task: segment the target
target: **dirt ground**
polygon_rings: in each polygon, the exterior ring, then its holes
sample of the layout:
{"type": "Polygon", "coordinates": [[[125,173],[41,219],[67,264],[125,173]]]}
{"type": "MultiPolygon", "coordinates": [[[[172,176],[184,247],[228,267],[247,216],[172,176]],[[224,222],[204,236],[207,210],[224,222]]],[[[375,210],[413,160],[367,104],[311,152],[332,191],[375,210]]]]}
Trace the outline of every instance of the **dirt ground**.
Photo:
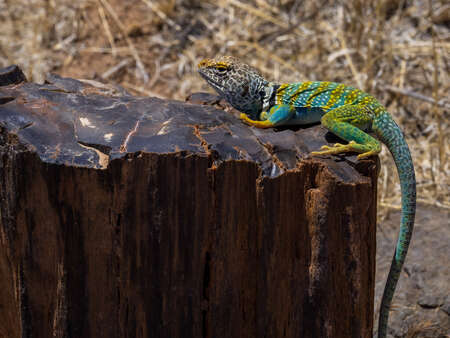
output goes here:
{"type": "MultiPolygon", "coordinates": [[[[447,210],[418,204],[415,227],[413,238],[399,283],[395,294],[389,320],[389,332],[392,337],[423,337],[450,337],[450,268],[449,264],[450,254],[450,214],[447,210]]],[[[385,218],[378,224],[377,235],[377,261],[375,298],[376,320],[378,320],[378,311],[397,236],[400,219],[400,211],[395,211],[387,214],[385,218]]]]}

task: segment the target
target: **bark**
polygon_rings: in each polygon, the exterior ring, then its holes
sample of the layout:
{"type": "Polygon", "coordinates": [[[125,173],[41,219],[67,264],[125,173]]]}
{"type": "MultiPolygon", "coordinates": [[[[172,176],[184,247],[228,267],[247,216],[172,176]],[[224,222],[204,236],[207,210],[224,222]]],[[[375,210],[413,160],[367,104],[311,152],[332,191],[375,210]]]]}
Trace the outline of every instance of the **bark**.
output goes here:
{"type": "Polygon", "coordinates": [[[309,152],[336,140],[320,126],[279,130],[259,130],[243,125],[233,114],[216,96],[195,93],[190,99],[191,103],[131,96],[122,89],[52,76],[42,85],[24,82],[20,69],[12,67],[0,71],[0,262],[0,336],[17,337],[372,337],[375,254],[376,195],[377,160],[357,161],[355,156],[309,157],[309,152]]]}

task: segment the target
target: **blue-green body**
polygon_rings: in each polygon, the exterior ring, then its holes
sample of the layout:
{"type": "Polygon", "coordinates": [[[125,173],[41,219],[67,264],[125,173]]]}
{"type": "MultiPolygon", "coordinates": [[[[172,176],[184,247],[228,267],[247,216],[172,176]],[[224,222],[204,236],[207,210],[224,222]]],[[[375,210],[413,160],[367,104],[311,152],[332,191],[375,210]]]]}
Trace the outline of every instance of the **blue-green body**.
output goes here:
{"type": "Polygon", "coordinates": [[[399,174],[402,196],[402,212],[399,236],[381,303],[378,333],[379,338],[386,337],[389,311],[392,299],[408,249],[413,230],[416,204],[416,185],[414,168],[409,149],[401,131],[386,109],[371,95],[349,86],[333,82],[311,81],[288,84],[278,84],[267,81],[253,68],[232,57],[222,57],[214,60],[206,59],[199,64],[199,72],[213,88],[237,109],[242,112],[240,117],[245,123],[260,128],[267,128],[285,125],[309,124],[320,121],[329,131],[348,142],[347,144],[336,144],[332,146],[323,146],[321,150],[311,154],[316,155],[338,154],[348,152],[358,152],[358,159],[378,154],[382,150],[378,139],[387,146],[393,157],[399,174]],[[367,133],[369,130],[377,136],[378,140],[367,133]]]}
{"type": "Polygon", "coordinates": [[[261,121],[268,120],[277,125],[293,125],[314,123],[319,121],[324,114],[336,108],[346,105],[363,105],[369,110],[374,113],[382,108],[380,104],[370,95],[352,87],[333,82],[308,81],[290,84],[273,85],[272,101],[270,98],[266,109],[262,111],[259,117],[261,121]],[[289,109],[295,108],[291,115],[289,109]]]}
{"type": "Polygon", "coordinates": [[[402,194],[402,216],[399,237],[385,289],[381,305],[378,336],[385,337],[390,306],[395,289],[406,255],[412,234],[414,222],[416,198],[416,185],[413,165],[408,146],[399,128],[385,109],[374,97],[355,88],[332,82],[302,82],[304,83],[287,84],[274,86],[274,98],[260,114],[260,121],[251,121],[245,116],[240,117],[247,123],[262,128],[284,125],[293,125],[304,124],[321,121],[322,125],[341,138],[349,142],[345,145],[337,144],[332,147],[324,146],[322,151],[313,152],[314,155],[337,154],[344,152],[353,151],[360,153],[358,159],[377,154],[381,151],[380,142],[365,132],[371,131],[386,145],[392,154],[398,170],[402,194]]]}

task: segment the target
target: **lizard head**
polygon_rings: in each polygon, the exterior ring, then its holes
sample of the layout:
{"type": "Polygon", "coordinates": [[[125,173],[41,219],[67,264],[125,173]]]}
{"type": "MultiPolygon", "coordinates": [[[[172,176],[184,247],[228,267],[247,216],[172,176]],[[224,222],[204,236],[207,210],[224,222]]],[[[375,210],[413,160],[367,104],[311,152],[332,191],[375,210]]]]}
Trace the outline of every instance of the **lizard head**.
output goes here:
{"type": "Polygon", "coordinates": [[[198,66],[198,70],[200,74],[216,91],[221,96],[231,104],[235,108],[240,111],[250,115],[255,116],[261,112],[263,104],[263,100],[266,94],[266,88],[269,82],[262,77],[257,70],[250,66],[239,61],[237,58],[229,56],[223,56],[213,59],[205,59],[200,62],[198,66]]]}

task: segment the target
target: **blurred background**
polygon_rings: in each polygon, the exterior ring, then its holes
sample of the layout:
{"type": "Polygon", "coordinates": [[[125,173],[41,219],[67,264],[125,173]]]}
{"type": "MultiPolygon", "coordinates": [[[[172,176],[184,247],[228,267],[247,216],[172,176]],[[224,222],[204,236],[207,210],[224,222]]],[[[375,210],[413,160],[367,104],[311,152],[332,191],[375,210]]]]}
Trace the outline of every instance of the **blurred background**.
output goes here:
{"type": "MultiPolygon", "coordinates": [[[[256,67],[270,80],[287,82],[318,80],[343,82],[369,92],[384,104],[403,130],[412,153],[417,173],[418,202],[431,220],[437,215],[443,216],[443,226],[449,227],[450,194],[449,133],[450,4],[448,0],[385,0],[375,1],[351,0],[152,0],[0,0],[0,66],[18,64],[24,71],[29,81],[43,82],[48,72],[70,77],[96,80],[120,85],[133,94],[183,100],[192,92],[212,91],[197,74],[196,66],[201,59],[218,55],[233,55],[256,67]]],[[[395,167],[387,151],[383,148],[379,184],[379,223],[381,228],[392,211],[397,214],[400,207],[400,190],[395,167]]],[[[398,227],[397,218],[393,226],[392,231],[398,227]]],[[[391,251],[385,253],[390,261],[391,251]]]]}

